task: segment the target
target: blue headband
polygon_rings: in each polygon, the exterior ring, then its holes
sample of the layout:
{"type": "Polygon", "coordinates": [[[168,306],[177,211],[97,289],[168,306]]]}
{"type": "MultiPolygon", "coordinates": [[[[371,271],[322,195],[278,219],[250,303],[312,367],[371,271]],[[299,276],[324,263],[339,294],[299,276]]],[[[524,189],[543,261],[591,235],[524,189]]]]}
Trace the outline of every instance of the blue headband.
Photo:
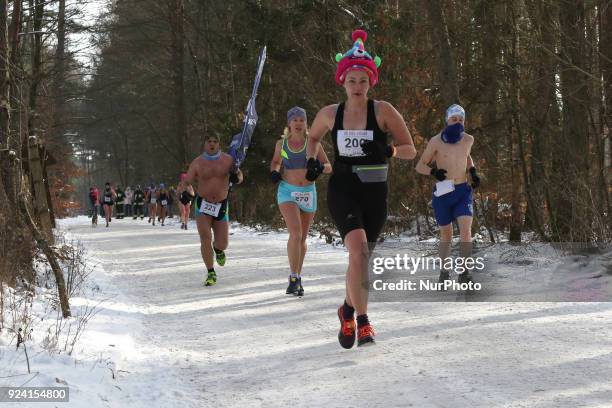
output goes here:
{"type": "Polygon", "coordinates": [[[298,106],[293,106],[287,113],[287,121],[288,123],[293,119],[297,117],[302,117],[305,121],[307,118],[306,111],[302,108],[298,106]]]}

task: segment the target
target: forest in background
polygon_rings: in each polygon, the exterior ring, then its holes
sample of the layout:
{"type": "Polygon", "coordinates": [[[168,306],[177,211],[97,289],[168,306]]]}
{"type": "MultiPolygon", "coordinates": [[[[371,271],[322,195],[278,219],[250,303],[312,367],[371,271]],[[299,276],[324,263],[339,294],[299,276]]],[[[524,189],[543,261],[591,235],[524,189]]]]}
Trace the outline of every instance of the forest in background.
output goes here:
{"type": "MultiPolygon", "coordinates": [[[[357,26],[369,31],[366,49],[382,58],[381,81],[369,96],[391,102],[404,116],[420,153],[426,141],[442,129],[444,108],[457,101],[467,109],[467,131],[477,139],[472,153],[485,180],[475,197],[478,214],[475,230],[506,231],[512,240],[520,240],[522,230],[534,231],[544,240],[582,241],[610,236],[610,141],[608,131],[610,107],[611,36],[612,10],[606,1],[511,1],[502,3],[486,1],[224,1],[166,1],[118,1],[101,24],[94,77],[87,89],[87,116],[95,117],[82,128],[89,146],[99,153],[96,161],[97,181],[107,178],[122,184],[166,181],[172,183],[182,166],[198,155],[205,134],[216,133],[226,142],[240,129],[259,49],[267,44],[268,57],[257,103],[259,122],[245,167],[246,183],[232,194],[238,221],[279,224],[281,220],[275,204],[275,187],[267,183],[269,162],[275,142],[284,128],[286,109],[298,104],[308,110],[311,121],[319,108],[344,99],[344,91],[334,83],[335,54],[351,47],[350,33],[357,26]]],[[[416,216],[430,213],[431,181],[414,173],[414,162],[394,162],[391,175],[390,229],[403,230],[419,219],[419,230],[433,230],[434,225],[416,216]]],[[[330,219],[323,204],[318,219],[324,223],[330,219]]],[[[325,197],[326,182],[318,182],[321,197],[325,197]]]]}
{"type": "MultiPolygon", "coordinates": [[[[0,0],[0,267],[0,272],[10,277],[28,265],[30,252],[41,245],[24,212],[34,199],[27,138],[35,134],[43,144],[53,215],[67,215],[85,204],[87,186],[108,181],[121,185],[176,182],[180,170],[200,152],[201,141],[210,133],[218,134],[225,145],[241,127],[241,116],[250,94],[259,49],[266,45],[269,52],[257,100],[259,120],[244,168],[246,182],[232,191],[232,216],[241,222],[282,226],[268,172],[274,144],[285,126],[287,109],[297,104],[307,109],[311,121],[320,107],[343,100],[345,91],[334,83],[335,54],[351,47],[350,33],[359,26],[368,32],[367,51],[382,58],[380,81],[369,97],[391,102],[404,117],[420,154],[427,140],[442,129],[444,111],[449,104],[459,101],[467,110],[466,131],[476,138],[472,154],[484,182],[475,195],[475,231],[483,231],[486,239],[520,241],[523,232],[533,232],[538,239],[549,241],[610,241],[612,176],[609,127],[612,108],[612,6],[605,0],[511,0],[503,3],[483,0],[348,1],[124,0],[98,3],[103,7],[95,23],[84,23],[82,1],[0,0]],[[75,33],[93,37],[88,61],[78,58],[79,46],[70,40],[75,33]]],[[[396,233],[415,226],[421,236],[435,231],[430,205],[432,179],[415,174],[413,162],[394,161],[391,167],[388,232],[396,233]]],[[[323,200],[316,218],[322,231],[332,228],[323,200]]],[[[326,197],[326,177],[318,181],[319,197],[326,197]]],[[[328,137],[324,147],[331,153],[328,137]]]]}

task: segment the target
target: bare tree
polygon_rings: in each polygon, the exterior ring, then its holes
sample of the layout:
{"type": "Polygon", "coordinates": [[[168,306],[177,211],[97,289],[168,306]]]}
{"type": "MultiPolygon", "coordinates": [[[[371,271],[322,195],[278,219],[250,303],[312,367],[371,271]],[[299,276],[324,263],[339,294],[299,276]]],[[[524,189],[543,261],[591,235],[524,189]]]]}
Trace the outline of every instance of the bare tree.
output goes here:
{"type": "Polygon", "coordinates": [[[454,103],[459,103],[460,99],[457,76],[456,59],[453,58],[452,54],[446,17],[444,12],[445,8],[445,4],[444,0],[432,0],[426,2],[431,30],[431,33],[438,51],[438,70],[439,90],[442,100],[442,106],[447,106],[454,103]]]}

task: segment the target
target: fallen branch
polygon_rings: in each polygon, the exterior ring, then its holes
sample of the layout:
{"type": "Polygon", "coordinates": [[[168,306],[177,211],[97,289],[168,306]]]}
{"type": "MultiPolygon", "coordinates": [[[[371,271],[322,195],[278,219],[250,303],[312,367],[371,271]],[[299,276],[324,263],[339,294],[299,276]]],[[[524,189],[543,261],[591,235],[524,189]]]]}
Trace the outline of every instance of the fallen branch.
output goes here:
{"type": "Polygon", "coordinates": [[[27,207],[27,203],[24,195],[21,193],[19,201],[21,210],[23,213],[27,224],[30,229],[35,240],[45,255],[55,276],[63,318],[67,318],[71,316],[71,314],[64,277],[54,252],[47,240],[35,224],[27,207]]]}

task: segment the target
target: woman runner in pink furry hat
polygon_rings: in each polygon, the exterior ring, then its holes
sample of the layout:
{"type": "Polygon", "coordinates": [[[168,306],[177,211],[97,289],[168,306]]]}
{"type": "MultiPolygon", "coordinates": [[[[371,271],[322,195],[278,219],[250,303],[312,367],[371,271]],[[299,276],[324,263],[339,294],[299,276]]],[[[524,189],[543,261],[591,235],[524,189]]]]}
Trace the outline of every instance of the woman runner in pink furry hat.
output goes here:
{"type": "Polygon", "coordinates": [[[329,182],[327,200],[330,213],[349,253],[345,300],[338,310],[338,315],[341,325],[338,338],[342,347],[351,349],[357,336],[358,346],[374,343],[374,331],[367,316],[368,290],[362,283],[368,280],[368,258],[377,241],[387,218],[387,200],[388,186],[387,181],[388,159],[394,157],[410,160],[417,155],[411,136],[401,115],[389,102],[370,100],[367,95],[370,88],[378,83],[378,70],[381,61],[379,57],[373,58],[365,49],[366,31],[356,30],[352,33],[353,47],[344,54],[337,54],[336,59],[338,65],[335,77],[338,84],[344,87],[347,101],[323,107],[318,113],[312,125],[307,151],[308,162],[306,178],[313,181],[321,172],[321,165],[316,158],[316,153],[322,137],[330,130],[335,158],[332,175],[329,182]],[[389,133],[392,138],[392,144],[387,143],[389,133]]]}

